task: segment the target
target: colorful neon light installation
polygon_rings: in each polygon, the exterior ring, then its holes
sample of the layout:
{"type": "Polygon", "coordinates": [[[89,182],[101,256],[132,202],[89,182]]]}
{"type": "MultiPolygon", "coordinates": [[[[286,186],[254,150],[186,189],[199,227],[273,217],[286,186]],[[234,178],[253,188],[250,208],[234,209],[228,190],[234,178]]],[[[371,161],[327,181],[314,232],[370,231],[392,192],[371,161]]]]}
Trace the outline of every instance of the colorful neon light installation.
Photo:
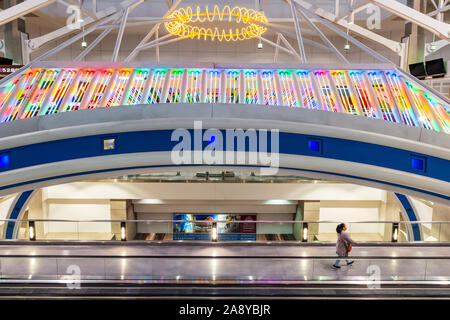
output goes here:
{"type": "Polygon", "coordinates": [[[328,71],[319,70],[321,71],[316,71],[315,70],[314,75],[316,78],[318,83],[321,96],[324,103],[324,110],[335,112],[340,112],[339,108],[338,108],[335,95],[332,90],[329,80],[328,75],[328,71]]]}
{"type": "Polygon", "coordinates": [[[109,98],[107,100],[105,107],[109,107],[116,106],[120,104],[123,96],[124,95],[125,87],[131,74],[131,69],[119,69],[115,80],[113,83],[109,98]]]}
{"type": "Polygon", "coordinates": [[[245,103],[248,104],[259,104],[258,89],[257,72],[253,71],[254,70],[244,71],[245,87],[245,103]]]}
{"type": "Polygon", "coordinates": [[[18,90],[14,97],[11,97],[11,100],[5,108],[0,119],[0,122],[7,122],[15,120],[21,108],[30,95],[36,83],[38,83],[42,70],[40,69],[30,69],[26,74],[21,80],[19,84],[18,90]]]}
{"type": "Polygon", "coordinates": [[[234,70],[230,70],[226,72],[226,97],[225,102],[235,104],[240,103],[240,96],[239,92],[240,88],[240,71],[234,70]]]}
{"type": "Polygon", "coordinates": [[[184,70],[180,69],[178,70],[171,70],[169,74],[169,80],[168,93],[166,101],[166,103],[176,103],[181,102],[181,83],[184,70]]]}
{"type": "Polygon", "coordinates": [[[283,105],[291,107],[299,107],[298,102],[297,95],[295,91],[295,85],[293,81],[294,81],[292,77],[292,71],[288,70],[279,70],[278,73],[280,79],[281,85],[281,93],[283,104],[283,105]]]}
{"type": "Polygon", "coordinates": [[[449,133],[449,108],[444,100],[440,100],[414,82],[402,76],[394,70],[305,70],[211,69],[139,69],[123,68],[118,69],[84,68],[43,69],[35,68],[26,71],[0,87],[0,122],[81,109],[126,105],[187,102],[192,103],[231,103],[277,105],[282,105],[362,115],[424,128],[435,131],[449,133]],[[165,101],[160,97],[165,93],[165,101]]]}
{"type": "Polygon", "coordinates": [[[0,116],[2,113],[2,111],[5,104],[6,103],[13,92],[16,86],[22,78],[24,76],[19,76],[21,77],[17,77],[10,82],[8,82],[5,86],[0,89],[0,116]]]}
{"type": "Polygon", "coordinates": [[[360,115],[357,109],[356,102],[353,96],[350,91],[349,84],[349,80],[348,80],[346,72],[342,71],[331,71],[330,73],[334,80],[338,94],[341,104],[344,108],[347,114],[360,115]]]}
{"type": "Polygon", "coordinates": [[[349,71],[349,75],[355,87],[356,94],[361,106],[363,115],[370,118],[380,118],[376,107],[375,102],[372,97],[369,93],[369,89],[366,81],[365,80],[364,71],[349,71]]]}
{"type": "Polygon", "coordinates": [[[86,92],[89,85],[93,79],[96,72],[96,70],[90,69],[82,69],[79,78],[76,80],[75,85],[72,89],[68,101],[62,107],[61,113],[62,112],[77,110],[80,108],[82,100],[86,92]]]}
{"type": "Polygon", "coordinates": [[[411,94],[411,96],[418,110],[419,114],[419,119],[421,126],[425,128],[430,130],[441,131],[440,127],[436,121],[432,111],[429,107],[426,99],[420,90],[411,83],[407,81],[405,81],[408,88],[411,94]]]}
{"type": "Polygon", "coordinates": [[[101,70],[99,75],[98,80],[94,85],[93,87],[93,91],[91,95],[91,97],[87,106],[87,109],[91,109],[99,107],[110,80],[111,80],[114,71],[112,70],[101,70]]]}
{"type": "Polygon", "coordinates": [[[187,75],[186,101],[184,102],[194,103],[198,103],[200,102],[201,80],[201,74],[202,74],[201,70],[188,70],[187,75]]]}
{"type": "Polygon", "coordinates": [[[435,112],[436,118],[439,123],[444,133],[450,133],[450,119],[449,114],[450,112],[445,110],[445,108],[430,94],[424,91],[422,91],[423,95],[435,112]]]}
{"type": "Polygon", "coordinates": [[[206,73],[206,101],[204,102],[211,103],[217,103],[219,102],[220,92],[220,71],[214,70],[207,70],[206,73]]]}
{"type": "Polygon", "coordinates": [[[191,7],[181,8],[174,11],[164,18],[171,20],[165,23],[165,27],[170,34],[183,38],[225,41],[236,41],[254,38],[263,34],[268,29],[263,26],[269,22],[263,13],[255,10],[242,7],[234,7],[226,6],[221,10],[216,4],[211,12],[206,5],[203,11],[198,5],[195,10],[191,7]],[[225,28],[221,26],[225,21],[233,25],[245,25],[241,28],[225,28]],[[213,22],[220,22],[217,26],[209,27],[213,22]],[[209,24],[206,26],[201,26],[201,24],[209,24]]]}
{"type": "Polygon", "coordinates": [[[418,121],[416,118],[410,102],[408,99],[405,89],[400,78],[397,74],[393,72],[387,71],[385,74],[388,82],[392,90],[393,94],[398,106],[399,106],[402,120],[402,122],[408,125],[413,126],[418,126],[418,121]]]}
{"type": "Polygon", "coordinates": [[[311,78],[311,73],[312,72],[308,71],[299,70],[295,72],[298,81],[301,97],[301,106],[308,109],[313,109],[320,110],[320,106],[317,101],[315,95],[311,78]]]}
{"type": "Polygon", "coordinates": [[[50,89],[55,79],[59,73],[59,70],[55,70],[49,69],[44,72],[40,80],[38,85],[33,92],[29,101],[24,111],[20,117],[21,119],[33,117],[38,114],[41,107],[42,103],[50,89]]]}
{"type": "Polygon", "coordinates": [[[261,71],[262,84],[263,90],[263,94],[264,104],[267,105],[276,105],[278,104],[278,100],[277,93],[275,89],[275,82],[274,75],[273,71],[261,71]]]}
{"type": "Polygon", "coordinates": [[[395,117],[392,107],[394,105],[390,96],[384,84],[383,77],[383,73],[380,71],[369,71],[367,74],[371,82],[381,109],[383,118],[384,120],[394,122],[398,122],[395,117]]]}
{"type": "Polygon", "coordinates": [[[143,94],[144,86],[147,80],[150,70],[148,69],[137,69],[133,78],[129,89],[126,95],[126,98],[123,104],[128,105],[133,105],[140,104],[142,99],[143,99],[143,94]]]}
{"type": "Polygon", "coordinates": [[[163,86],[166,78],[167,73],[167,69],[156,69],[153,73],[151,79],[151,81],[149,85],[149,93],[147,101],[148,104],[151,104],[160,103],[163,86]]]}

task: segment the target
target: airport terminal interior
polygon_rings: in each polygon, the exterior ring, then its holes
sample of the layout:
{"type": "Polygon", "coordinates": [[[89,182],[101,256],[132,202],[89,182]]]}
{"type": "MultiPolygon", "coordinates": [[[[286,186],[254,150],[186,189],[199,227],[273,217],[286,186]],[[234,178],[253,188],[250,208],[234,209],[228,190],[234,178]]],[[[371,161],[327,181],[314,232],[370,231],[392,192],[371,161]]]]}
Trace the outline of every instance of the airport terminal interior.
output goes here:
{"type": "Polygon", "coordinates": [[[450,0],[2,0],[0,15],[0,297],[152,298],[305,298],[309,297],[363,299],[408,298],[450,298],[450,34],[450,0]]]}

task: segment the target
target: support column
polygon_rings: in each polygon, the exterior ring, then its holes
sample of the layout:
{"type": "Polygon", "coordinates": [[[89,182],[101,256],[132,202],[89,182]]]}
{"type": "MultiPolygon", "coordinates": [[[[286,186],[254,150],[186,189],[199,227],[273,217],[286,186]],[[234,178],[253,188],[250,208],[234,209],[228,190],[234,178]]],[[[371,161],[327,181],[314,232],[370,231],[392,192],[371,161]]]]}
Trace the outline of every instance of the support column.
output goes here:
{"type": "MultiPolygon", "coordinates": [[[[303,200],[299,200],[297,205],[297,209],[294,221],[300,221],[304,220],[304,202],[303,200]]],[[[293,234],[295,238],[295,240],[300,241],[302,241],[302,223],[295,223],[293,227],[293,234]]]]}
{"type": "MultiPolygon", "coordinates": [[[[23,65],[28,63],[27,53],[27,49],[24,45],[26,40],[28,40],[28,35],[25,29],[25,19],[21,17],[5,24],[4,28],[5,50],[5,57],[8,58],[13,59],[13,63],[16,64],[23,65]]],[[[24,1],[23,0],[3,0],[3,9],[7,9],[24,1]]]]}
{"type": "MultiPolygon", "coordinates": [[[[416,24],[409,22],[405,25],[405,34],[409,36],[408,61],[408,65],[413,63],[424,62],[425,33],[424,29],[420,27],[416,24]]],[[[407,3],[408,6],[420,12],[425,12],[426,1],[422,0],[408,0],[407,3]]]]}

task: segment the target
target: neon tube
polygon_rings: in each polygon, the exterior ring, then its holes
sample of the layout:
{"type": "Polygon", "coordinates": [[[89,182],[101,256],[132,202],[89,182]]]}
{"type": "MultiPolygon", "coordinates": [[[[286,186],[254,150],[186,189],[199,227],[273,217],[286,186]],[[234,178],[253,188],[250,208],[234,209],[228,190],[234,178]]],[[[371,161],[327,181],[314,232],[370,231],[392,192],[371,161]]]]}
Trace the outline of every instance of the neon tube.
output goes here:
{"type": "Polygon", "coordinates": [[[396,74],[391,72],[385,72],[387,80],[388,78],[388,83],[391,87],[393,92],[394,92],[394,96],[401,111],[401,117],[404,123],[410,126],[415,126],[413,116],[415,119],[415,115],[413,111],[410,103],[407,97],[403,87],[400,83],[400,80],[396,74]]]}
{"type": "Polygon", "coordinates": [[[41,74],[41,69],[31,69],[26,75],[15,97],[11,101],[4,111],[0,120],[0,122],[7,122],[15,120],[20,109],[22,105],[27,98],[29,96],[34,85],[38,80],[41,74]]]}
{"type": "Polygon", "coordinates": [[[53,84],[57,75],[59,74],[60,70],[48,70],[44,72],[44,73],[38,85],[32,95],[25,109],[25,110],[21,116],[22,119],[27,118],[33,117],[38,114],[43,100],[48,92],[50,88],[53,84]]]}

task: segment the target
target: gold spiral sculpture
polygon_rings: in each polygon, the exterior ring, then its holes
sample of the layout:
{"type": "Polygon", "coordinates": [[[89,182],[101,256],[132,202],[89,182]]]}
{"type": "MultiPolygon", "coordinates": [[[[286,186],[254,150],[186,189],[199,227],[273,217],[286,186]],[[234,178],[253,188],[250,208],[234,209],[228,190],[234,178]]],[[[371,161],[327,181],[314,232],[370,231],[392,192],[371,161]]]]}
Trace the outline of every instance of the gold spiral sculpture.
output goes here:
{"type": "Polygon", "coordinates": [[[168,32],[173,35],[184,38],[225,41],[236,41],[249,39],[257,37],[261,35],[267,30],[263,25],[269,23],[264,14],[255,10],[242,7],[234,7],[226,6],[221,10],[216,4],[211,12],[206,5],[203,12],[198,5],[195,12],[192,7],[181,8],[172,12],[164,18],[171,20],[164,23],[168,32]],[[235,23],[241,23],[245,25],[242,28],[228,29],[216,27],[202,27],[201,23],[212,23],[216,21],[235,23]]]}

